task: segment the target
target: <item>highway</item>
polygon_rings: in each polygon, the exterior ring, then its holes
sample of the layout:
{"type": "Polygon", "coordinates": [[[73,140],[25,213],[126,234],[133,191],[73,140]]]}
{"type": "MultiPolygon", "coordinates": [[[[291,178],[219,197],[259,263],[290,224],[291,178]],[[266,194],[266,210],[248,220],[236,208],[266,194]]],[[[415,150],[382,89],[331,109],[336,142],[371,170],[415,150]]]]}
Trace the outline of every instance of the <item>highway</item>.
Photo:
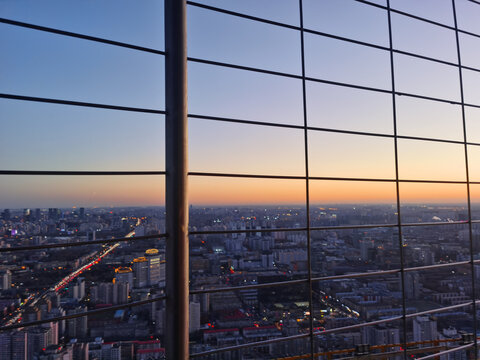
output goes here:
{"type": "MultiPolygon", "coordinates": [[[[41,299],[45,298],[49,293],[54,291],[57,292],[61,290],[69,283],[84,272],[101,261],[101,260],[115,249],[121,245],[120,243],[115,243],[115,244],[105,247],[98,251],[93,260],[73,271],[53,285],[47,290],[40,294],[39,292],[30,294],[12,314],[9,320],[4,321],[3,325],[7,326],[21,321],[23,312],[27,306],[33,306],[41,299]]],[[[124,237],[132,237],[135,235],[135,231],[132,231],[124,237]]]]}

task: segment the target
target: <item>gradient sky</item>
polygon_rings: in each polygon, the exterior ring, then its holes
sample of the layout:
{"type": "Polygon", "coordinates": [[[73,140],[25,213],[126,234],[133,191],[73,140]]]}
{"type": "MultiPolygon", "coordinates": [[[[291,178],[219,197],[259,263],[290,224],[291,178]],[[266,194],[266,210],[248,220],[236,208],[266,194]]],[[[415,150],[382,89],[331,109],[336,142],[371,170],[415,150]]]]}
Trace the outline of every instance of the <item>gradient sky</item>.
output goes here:
{"type": "MultiPolygon", "coordinates": [[[[0,168],[10,170],[164,170],[164,116],[0,99],[1,140],[0,145],[0,168]]],[[[164,110],[164,60],[162,56],[0,24],[0,92],[6,93],[158,109],[164,110]]],[[[304,130],[257,126],[191,119],[189,123],[189,158],[191,171],[305,176],[304,130]]],[[[189,62],[189,113],[298,125],[303,125],[302,84],[300,80],[189,62]]],[[[0,0],[0,17],[57,28],[163,50],[163,0],[126,1],[0,0]]],[[[188,56],[301,75],[300,38],[299,32],[189,6],[188,11],[188,56]]],[[[102,177],[84,176],[0,176],[0,208],[130,205],[155,205],[164,203],[164,180],[162,176],[102,177]]],[[[309,131],[310,176],[395,179],[394,143],[392,138],[309,131]]],[[[386,94],[306,81],[308,125],[316,127],[393,134],[392,97],[386,94]]],[[[391,89],[389,52],[310,34],[305,34],[306,75],[312,77],[384,89],[391,89]]],[[[388,47],[387,11],[350,0],[304,0],[304,27],[388,47]]],[[[305,199],[305,183],[297,180],[263,180],[190,177],[190,196],[192,204],[275,204],[302,203],[305,199]]],[[[400,179],[465,181],[464,145],[401,139],[398,143],[400,179]]],[[[397,95],[397,132],[404,135],[463,141],[461,106],[397,95]]],[[[397,91],[460,101],[458,68],[397,54],[394,59],[397,91]]],[[[455,32],[392,13],[394,48],[452,62],[456,61],[455,32]]],[[[345,181],[339,182],[315,180],[311,184],[311,200],[316,203],[395,202],[394,183],[345,181]]],[[[299,25],[298,0],[204,0],[200,2],[294,25],[299,25]]],[[[401,200],[407,202],[465,202],[465,185],[401,184],[401,200]]],[[[391,0],[392,7],[453,26],[450,0],[391,0]]],[[[465,0],[457,0],[459,27],[480,34],[480,7],[465,0]]],[[[480,68],[480,38],[462,34],[460,38],[463,65],[480,68]]],[[[480,73],[464,70],[465,102],[480,105],[480,73]]],[[[467,141],[480,143],[480,109],[466,108],[467,141]]],[[[468,146],[471,181],[480,181],[480,147],[468,146]]],[[[480,200],[480,191],[471,190],[473,201],[480,200]]],[[[385,6],[385,0],[372,1],[385,6]]]]}

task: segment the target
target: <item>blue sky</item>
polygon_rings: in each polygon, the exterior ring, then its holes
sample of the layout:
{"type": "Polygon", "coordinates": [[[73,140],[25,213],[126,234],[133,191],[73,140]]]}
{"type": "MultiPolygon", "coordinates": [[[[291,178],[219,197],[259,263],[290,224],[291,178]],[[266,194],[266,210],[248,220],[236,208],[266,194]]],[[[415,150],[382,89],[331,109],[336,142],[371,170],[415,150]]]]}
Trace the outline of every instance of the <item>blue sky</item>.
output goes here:
{"type": "MultiPolygon", "coordinates": [[[[0,99],[2,139],[0,146],[0,168],[10,170],[164,170],[164,116],[0,99]]],[[[0,92],[5,93],[157,109],[164,110],[164,56],[0,24],[0,92]]],[[[302,84],[300,80],[190,62],[189,67],[189,113],[298,125],[303,125],[302,84]]],[[[190,169],[194,171],[304,175],[303,131],[190,119],[190,169]]],[[[163,50],[163,0],[121,1],[0,0],[1,17],[163,50]]],[[[188,56],[301,75],[300,35],[298,31],[256,22],[189,6],[188,11],[188,56]]],[[[93,178],[49,177],[42,180],[3,176],[0,180],[0,207],[86,206],[159,204],[164,200],[156,187],[164,181],[155,177],[103,180],[93,178]]],[[[393,134],[392,100],[390,95],[307,81],[307,111],[309,126],[393,134]]],[[[391,86],[389,52],[311,34],[305,34],[306,76],[390,90],[391,86]]],[[[311,168],[316,176],[392,177],[393,139],[336,134],[309,131],[311,168]]],[[[310,29],[388,47],[388,24],[385,10],[350,0],[304,0],[304,25],[310,29]]],[[[435,137],[440,139],[463,140],[461,108],[457,105],[397,97],[398,134],[435,137]]],[[[400,145],[400,175],[406,178],[463,179],[461,145],[404,141],[400,145]],[[445,171],[445,163],[451,164],[450,171],[445,171]]],[[[458,69],[395,53],[396,90],[459,101],[458,69]]],[[[455,32],[398,14],[392,14],[394,48],[452,62],[456,61],[455,32]]],[[[274,0],[222,1],[204,0],[203,3],[298,26],[299,13],[297,0],[274,0]]],[[[391,0],[392,7],[453,26],[450,0],[391,0]]],[[[480,7],[465,0],[456,0],[459,26],[468,31],[480,33],[480,7]]],[[[480,68],[480,38],[460,34],[463,64],[480,68]]],[[[480,104],[480,73],[464,70],[465,102],[480,104]]],[[[200,181],[192,179],[192,203],[228,202],[228,186],[221,198],[213,196],[200,181]]],[[[480,111],[471,107],[467,111],[468,140],[480,142],[480,111]]],[[[471,147],[472,159],[476,159],[477,148],[471,147]]]]}

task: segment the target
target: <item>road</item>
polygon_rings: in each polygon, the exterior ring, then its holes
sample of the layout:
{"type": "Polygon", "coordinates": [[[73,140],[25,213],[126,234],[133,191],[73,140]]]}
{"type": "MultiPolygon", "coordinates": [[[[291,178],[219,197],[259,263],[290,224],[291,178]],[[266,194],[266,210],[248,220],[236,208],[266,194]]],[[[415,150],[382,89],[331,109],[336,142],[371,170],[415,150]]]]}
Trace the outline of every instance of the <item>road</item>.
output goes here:
{"type": "MultiPolygon", "coordinates": [[[[41,299],[45,298],[49,293],[54,291],[57,292],[61,290],[69,283],[88,269],[97,264],[107,255],[122,244],[116,243],[106,247],[98,251],[93,260],[75,270],[60,280],[47,290],[40,294],[39,292],[29,295],[11,315],[10,319],[4,322],[4,327],[21,321],[23,312],[27,306],[33,306],[41,299]]],[[[124,237],[132,237],[135,235],[135,231],[132,231],[124,237]]]]}

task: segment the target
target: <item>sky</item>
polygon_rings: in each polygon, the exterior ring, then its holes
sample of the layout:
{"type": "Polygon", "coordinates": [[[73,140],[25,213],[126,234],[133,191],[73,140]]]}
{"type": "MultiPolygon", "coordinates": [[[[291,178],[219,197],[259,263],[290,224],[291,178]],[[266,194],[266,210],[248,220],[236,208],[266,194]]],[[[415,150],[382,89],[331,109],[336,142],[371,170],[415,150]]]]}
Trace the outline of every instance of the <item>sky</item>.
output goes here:
{"type": "MultiPolygon", "coordinates": [[[[165,170],[164,115],[158,115],[0,99],[0,116],[2,139],[0,143],[0,168],[6,170],[165,170]]],[[[0,89],[2,93],[53,98],[164,110],[164,56],[0,24],[0,89]]],[[[300,129],[238,124],[191,118],[189,122],[189,167],[190,171],[305,176],[304,131],[300,129]]],[[[188,66],[189,113],[283,124],[303,125],[302,80],[190,62],[188,66]]],[[[164,50],[163,0],[126,1],[0,0],[0,17],[164,50]]],[[[300,32],[189,6],[188,11],[188,56],[248,66],[301,75],[300,32]]],[[[93,206],[160,205],[164,203],[164,176],[2,176],[0,180],[0,208],[93,206]]],[[[394,142],[392,138],[309,130],[308,135],[309,176],[395,179],[394,142]]],[[[307,123],[313,127],[393,135],[392,95],[308,81],[306,85],[307,123]]],[[[307,77],[391,90],[390,57],[387,51],[305,33],[305,68],[307,77]]],[[[304,0],[304,26],[312,30],[388,47],[388,24],[386,10],[351,0],[304,0]]],[[[273,180],[191,177],[189,196],[191,204],[296,204],[305,202],[305,182],[300,180],[273,180]]],[[[465,181],[465,155],[463,144],[398,139],[399,179],[465,181]]],[[[401,135],[463,141],[462,108],[458,105],[396,95],[397,133],[401,135]]],[[[460,86],[456,67],[398,54],[394,58],[396,91],[460,101],[460,86]]],[[[392,13],[393,48],[452,62],[457,62],[455,32],[398,14],[392,13]]],[[[310,194],[312,203],[395,203],[395,183],[312,180],[310,194]]],[[[298,26],[299,13],[297,0],[203,0],[199,2],[298,26]]],[[[413,203],[436,202],[466,203],[466,185],[447,184],[441,185],[402,183],[400,189],[401,201],[413,203]]],[[[450,0],[391,0],[391,7],[449,25],[454,25],[450,0]]],[[[480,34],[480,6],[466,0],[456,0],[459,28],[480,34]]],[[[480,69],[480,38],[460,33],[462,64],[480,69]]],[[[480,105],[480,72],[463,70],[465,102],[480,105]]],[[[467,141],[480,143],[480,108],[466,107],[467,141]]],[[[480,181],[480,147],[469,145],[468,152],[471,181],[480,181]]],[[[479,185],[472,185],[472,201],[480,201],[479,185]]],[[[386,0],[374,0],[382,6],[386,0]]]]}

